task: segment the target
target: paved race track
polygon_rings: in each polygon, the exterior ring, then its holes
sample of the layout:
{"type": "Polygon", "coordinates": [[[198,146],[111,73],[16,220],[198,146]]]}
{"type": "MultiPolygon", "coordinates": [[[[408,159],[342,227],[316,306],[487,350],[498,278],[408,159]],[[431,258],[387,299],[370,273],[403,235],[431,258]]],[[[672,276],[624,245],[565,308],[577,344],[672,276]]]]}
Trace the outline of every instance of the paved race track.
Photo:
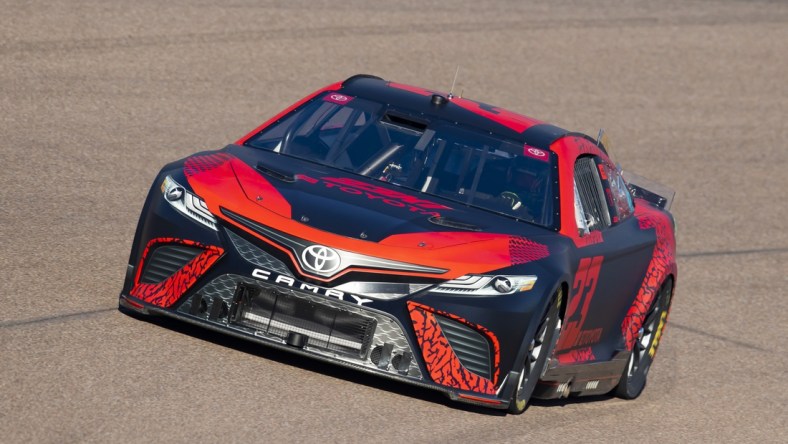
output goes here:
{"type": "Polygon", "coordinates": [[[553,2],[412,0],[379,2],[355,0],[338,5],[314,0],[140,1],[57,0],[33,2],[0,1],[0,442],[551,442],[621,441],[626,442],[788,442],[788,232],[788,2],[711,0],[553,2]],[[147,323],[119,313],[116,306],[137,217],[158,167],[190,153],[224,146],[307,92],[359,72],[447,91],[458,64],[462,66],[456,92],[593,135],[603,126],[611,137],[613,153],[625,168],[675,187],[680,276],[671,321],[645,393],[636,401],[603,398],[536,403],[521,417],[449,404],[441,395],[228,339],[173,323],[147,323]]]}

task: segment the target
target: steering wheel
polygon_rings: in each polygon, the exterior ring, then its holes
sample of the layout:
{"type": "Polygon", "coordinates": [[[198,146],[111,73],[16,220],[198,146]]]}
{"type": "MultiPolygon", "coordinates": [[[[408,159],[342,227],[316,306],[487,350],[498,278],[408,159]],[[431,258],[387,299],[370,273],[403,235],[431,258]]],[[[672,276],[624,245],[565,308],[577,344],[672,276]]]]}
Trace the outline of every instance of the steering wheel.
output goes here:
{"type": "Polygon", "coordinates": [[[519,210],[522,206],[522,202],[520,198],[516,193],[509,191],[503,191],[498,197],[506,202],[506,204],[510,206],[512,210],[519,210]]]}

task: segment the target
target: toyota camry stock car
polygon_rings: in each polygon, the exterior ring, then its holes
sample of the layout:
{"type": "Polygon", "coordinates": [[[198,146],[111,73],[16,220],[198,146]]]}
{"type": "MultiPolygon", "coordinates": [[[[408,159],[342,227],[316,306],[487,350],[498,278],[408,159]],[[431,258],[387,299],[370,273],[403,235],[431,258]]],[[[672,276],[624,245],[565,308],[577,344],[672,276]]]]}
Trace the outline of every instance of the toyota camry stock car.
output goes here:
{"type": "Polygon", "coordinates": [[[452,399],[522,413],[532,396],[544,399],[610,393],[635,399],[643,389],[666,322],[676,276],[674,225],[669,209],[673,192],[637,176],[624,178],[600,141],[487,104],[360,74],[313,93],[222,150],[198,153],[163,167],[144,204],[119,302],[123,311],[168,316],[229,335],[444,392],[452,399]]]}

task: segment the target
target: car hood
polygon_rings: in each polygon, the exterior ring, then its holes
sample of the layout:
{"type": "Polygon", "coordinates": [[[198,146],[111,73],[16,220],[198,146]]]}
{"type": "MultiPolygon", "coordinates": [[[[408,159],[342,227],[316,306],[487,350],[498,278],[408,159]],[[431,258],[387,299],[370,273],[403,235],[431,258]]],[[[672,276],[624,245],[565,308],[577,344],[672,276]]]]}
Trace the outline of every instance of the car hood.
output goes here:
{"type": "Polygon", "coordinates": [[[184,173],[194,192],[204,199],[210,211],[225,221],[279,247],[292,256],[296,253],[280,242],[272,241],[271,237],[282,236],[294,239],[304,245],[317,244],[355,253],[427,266],[443,271],[431,273],[448,278],[470,273],[480,273],[522,263],[523,257],[540,258],[547,255],[547,247],[531,239],[553,233],[544,229],[494,214],[339,170],[273,153],[244,153],[243,148],[237,147],[234,151],[190,157],[184,163],[184,173]],[[251,228],[255,223],[276,234],[267,235],[251,228]],[[536,252],[523,255],[522,245],[536,252]]]}

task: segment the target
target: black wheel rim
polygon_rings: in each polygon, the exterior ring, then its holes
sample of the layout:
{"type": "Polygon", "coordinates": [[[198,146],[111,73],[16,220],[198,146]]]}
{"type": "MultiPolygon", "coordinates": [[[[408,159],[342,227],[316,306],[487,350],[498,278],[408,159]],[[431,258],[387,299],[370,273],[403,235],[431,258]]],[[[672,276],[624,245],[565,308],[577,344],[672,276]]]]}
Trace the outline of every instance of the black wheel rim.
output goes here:
{"type": "Polygon", "coordinates": [[[524,365],[524,370],[520,375],[520,380],[518,386],[518,399],[522,399],[525,386],[531,377],[544,344],[547,328],[547,319],[540,326],[536,337],[531,342],[529,349],[524,365]]]}
{"type": "Polygon", "coordinates": [[[540,360],[544,361],[544,355],[548,350],[550,345],[549,342],[554,338],[561,327],[561,322],[560,318],[556,321],[554,329],[555,334],[548,336],[548,329],[553,318],[558,316],[557,310],[548,310],[548,312],[537,330],[537,332],[529,347],[529,351],[524,362],[523,370],[520,374],[518,385],[516,400],[517,404],[522,404],[526,402],[530,394],[526,393],[529,382],[542,376],[541,374],[536,375],[536,367],[540,360]]]}
{"type": "Polygon", "coordinates": [[[654,358],[664,324],[666,319],[672,291],[672,285],[668,284],[662,287],[659,292],[643,323],[633,348],[627,371],[628,388],[635,390],[640,386],[644,385],[646,376],[654,358]]]}

